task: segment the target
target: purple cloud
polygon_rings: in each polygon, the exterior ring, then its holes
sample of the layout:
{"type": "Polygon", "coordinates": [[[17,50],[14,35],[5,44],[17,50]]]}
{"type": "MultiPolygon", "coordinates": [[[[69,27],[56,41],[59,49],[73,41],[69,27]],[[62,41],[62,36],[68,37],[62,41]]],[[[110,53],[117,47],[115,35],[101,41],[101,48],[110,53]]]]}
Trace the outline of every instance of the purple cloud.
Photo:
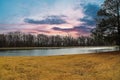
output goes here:
{"type": "Polygon", "coordinates": [[[52,25],[57,24],[61,24],[68,23],[66,21],[61,18],[66,16],[56,16],[52,15],[54,16],[49,16],[43,20],[38,20],[30,19],[28,18],[24,19],[24,22],[32,24],[48,24],[52,25]]]}
{"type": "Polygon", "coordinates": [[[44,30],[34,29],[35,31],[40,32],[46,33],[50,33],[50,31],[44,30]]]}
{"type": "Polygon", "coordinates": [[[52,29],[58,31],[68,32],[72,31],[81,32],[81,31],[87,33],[89,33],[91,30],[92,29],[84,26],[76,26],[72,28],[65,28],[65,29],[57,27],[53,27],[52,29]]]}

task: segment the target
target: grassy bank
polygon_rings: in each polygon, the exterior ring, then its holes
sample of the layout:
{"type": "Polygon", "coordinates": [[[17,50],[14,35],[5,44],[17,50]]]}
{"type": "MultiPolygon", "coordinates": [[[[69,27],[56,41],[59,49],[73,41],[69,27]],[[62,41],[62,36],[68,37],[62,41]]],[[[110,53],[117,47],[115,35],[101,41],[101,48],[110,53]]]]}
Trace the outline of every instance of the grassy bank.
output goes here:
{"type": "Polygon", "coordinates": [[[27,50],[40,49],[54,49],[67,48],[78,48],[76,47],[8,47],[4,48],[0,48],[0,51],[9,50],[27,50]]]}
{"type": "MultiPolygon", "coordinates": [[[[65,47],[6,47],[4,48],[0,48],[0,50],[26,50],[39,49],[52,49],[63,48],[67,48],[65,47]]],[[[68,48],[70,48],[69,46],[68,48]]]]}
{"type": "Polygon", "coordinates": [[[120,52],[110,52],[106,53],[88,54],[71,55],[63,56],[56,56],[38,57],[0,57],[0,80],[120,80],[120,52]]]}
{"type": "Polygon", "coordinates": [[[118,47],[116,46],[70,46],[68,47],[6,47],[0,48],[0,52],[2,50],[26,50],[39,49],[53,49],[66,48],[85,48],[98,47],[118,47]]]}

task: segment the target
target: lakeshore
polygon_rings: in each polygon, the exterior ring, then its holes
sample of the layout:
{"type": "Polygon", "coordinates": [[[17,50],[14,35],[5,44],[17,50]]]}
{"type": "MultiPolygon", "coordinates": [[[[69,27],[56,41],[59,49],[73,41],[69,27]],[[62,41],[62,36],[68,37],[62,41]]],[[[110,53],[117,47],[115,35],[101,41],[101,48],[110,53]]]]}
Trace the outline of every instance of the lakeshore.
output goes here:
{"type": "Polygon", "coordinates": [[[0,50],[26,50],[39,49],[54,49],[67,48],[88,48],[95,47],[93,48],[98,47],[119,47],[117,46],[74,46],[76,47],[72,46],[68,46],[70,47],[1,47],[0,50]]]}
{"type": "Polygon", "coordinates": [[[0,52],[0,56],[48,56],[59,55],[63,55],[78,54],[82,54],[95,53],[104,52],[115,51],[119,50],[117,48],[119,47],[115,46],[102,46],[104,47],[100,46],[102,47],[18,47],[14,48],[16,47],[10,48],[1,48],[0,52]]]}

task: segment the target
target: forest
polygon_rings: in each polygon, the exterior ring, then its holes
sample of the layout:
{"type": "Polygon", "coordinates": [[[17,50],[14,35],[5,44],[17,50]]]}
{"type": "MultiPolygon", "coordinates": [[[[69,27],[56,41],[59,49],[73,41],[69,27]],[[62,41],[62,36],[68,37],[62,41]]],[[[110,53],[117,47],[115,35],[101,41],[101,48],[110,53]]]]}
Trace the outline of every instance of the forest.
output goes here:
{"type": "Polygon", "coordinates": [[[108,42],[106,42],[103,40],[99,39],[95,39],[92,37],[87,37],[81,36],[77,38],[74,38],[70,36],[58,36],[60,35],[53,36],[49,36],[42,34],[34,35],[30,34],[26,34],[21,32],[15,31],[17,32],[10,32],[6,34],[0,34],[0,47],[64,47],[79,46],[97,46],[110,45],[114,45],[114,43],[112,44],[108,42]]]}

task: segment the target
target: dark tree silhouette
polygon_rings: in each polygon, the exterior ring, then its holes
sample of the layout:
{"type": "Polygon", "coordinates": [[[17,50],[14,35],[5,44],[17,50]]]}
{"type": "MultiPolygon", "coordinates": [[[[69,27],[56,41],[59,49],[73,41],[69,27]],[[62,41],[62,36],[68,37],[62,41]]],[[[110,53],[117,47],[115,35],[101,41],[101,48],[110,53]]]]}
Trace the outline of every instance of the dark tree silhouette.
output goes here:
{"type": "Polygon", "coordinates": [[[92,33],[94,34],[92,34],[97,41],[99,45],[100,42],[100,44],[109,45],[107,44],[115,45],[115,44],[120,46],[120,0],[105,0],[102,6],[101,5],[101,9],[98,11],[97,16],[98,16],[96,20],[97,20],[97,27],[94,29],[93,29],[92,33]]]}
{"type": "Polygon", "coordinates": [[[0,47],[63,47],[78,46],[99,46],[95,43],[96,41],[91,37],[86,37],[82,36],[77,38],[74,38],[69,35],[70,36],[58,36],[60,35],[53,36],[49,36],[42,34],[34,35],[30,34],[26,34],[21,32],[16,31],[18,32],[11,32],[4,34],[0,34],[0,47]]]}

